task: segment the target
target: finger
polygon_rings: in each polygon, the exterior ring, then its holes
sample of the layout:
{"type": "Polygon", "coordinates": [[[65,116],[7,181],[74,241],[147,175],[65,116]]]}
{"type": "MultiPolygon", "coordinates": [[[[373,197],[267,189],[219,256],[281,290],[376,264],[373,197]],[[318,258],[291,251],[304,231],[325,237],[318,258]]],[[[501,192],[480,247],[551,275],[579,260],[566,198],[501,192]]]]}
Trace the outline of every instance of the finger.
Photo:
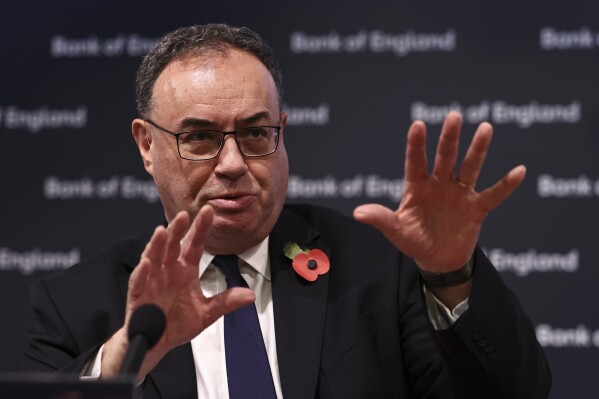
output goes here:
{"type": "Polygon", "coordinates": [[[487,122],[480,124],[474,136],[463,161],[457,176],[458,181],[469,187],[473,187],[475,186],[486,157],[493,133],[493,127],[487,122]]]}
{"type": "Polygon", "coordinates": [[[353,215],[356,220],[372,226],[382,232],[387,237],[391,236],[396,228],[396,214],[390,209],[378,204],[366,204],[358,207],[354,210],[353,215]]]}
{"type": "Polygon", "coordinates": [[[152,267],[151,263],[148,258],[143,257],[136,267],[130,277],[128,284],[128,296],[134,298],[138,297],[144,292],[149,274],[152,267]]]}
{"type": "Polygon", "coordinates": [[[203,251],[207,232],[212,223],[213,216],[214,212],[212,206],[204,206],[200,211],[192,223],[192,225],[184,239],[183,250],[182,248],[181,256],[184,262],[189,265],[198,265],[203,251]]]}
{"type": "Polygon", "coordinates": [[[256,298],[254,293],[250,288],[234,287],[207,299],[207,304],[208,308],[206,313],[207,317],[207,325],[211,324],[223,315],[227,314],[237,309],[250,304],[253,304],[256,298]]]}
{"type": "Polygon", "coordinates": [[[189,229],[189,214],[185,211],[180,211],[169,224],[167,230],[168,238],[165,252],[164,263],[167,267],[174,264],[180,256],[181,250],[181,241],[189,229]]]}
{"type": "Polygon", "coordinates": [[[420,121],[415,121],[410,127],[408,132],[406,149],[405,168],[405,177],[407,181],[415,181],[425,179],[428,177],[428,170],[426,152],[426,127],[424,123],[420,121]]]}
{"type": "Polygon", "coordinates": [[[158,226],[155,230],[150,240],[146,245],[141,257],[146,259],[150,262],[152,269],[159,269],[162,265],[164,257],[165,251],[165,247],[167,239],[167,235],[166,230],[163,226],[158,226]]]}
{"type": "Polygon", "coordinates": [[[462,119],[460,114],[454,111],[449,112],[444,121],[435,156],[435,161],[432,174],[441,179],[452,179],[454,175],[457,159],[459,143],[459,137],[462,123],[462,119]]]}
{"type": "Polygon", "coordinates": [[[509,172],[498,182],[488,189],[480,193],[479,199],[487,212],[496,207],[508,198],[521,183],[525,179],[526,169],[522,164],[509,172]]]}

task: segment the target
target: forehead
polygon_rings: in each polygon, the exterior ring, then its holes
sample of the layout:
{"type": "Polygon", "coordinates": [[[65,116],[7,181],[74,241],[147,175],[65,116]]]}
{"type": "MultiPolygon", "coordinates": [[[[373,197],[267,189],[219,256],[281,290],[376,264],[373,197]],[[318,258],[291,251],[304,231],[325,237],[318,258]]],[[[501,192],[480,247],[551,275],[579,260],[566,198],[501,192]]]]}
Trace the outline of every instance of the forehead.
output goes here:
{"type": "Polygon", "coordinates": [[[230,49],[224,53],[214,52],[197,56],[191,56],[171,62],[159,76],[154,86],[152,115],[162,120],[168,120],[172,122],[186,118],[194,117],[221,123],[242,119],[260,112],[266,113],[273,118],[278,118],[278,101],[275,83],[268,69],[254,56],[244,51],[230,49]]]}

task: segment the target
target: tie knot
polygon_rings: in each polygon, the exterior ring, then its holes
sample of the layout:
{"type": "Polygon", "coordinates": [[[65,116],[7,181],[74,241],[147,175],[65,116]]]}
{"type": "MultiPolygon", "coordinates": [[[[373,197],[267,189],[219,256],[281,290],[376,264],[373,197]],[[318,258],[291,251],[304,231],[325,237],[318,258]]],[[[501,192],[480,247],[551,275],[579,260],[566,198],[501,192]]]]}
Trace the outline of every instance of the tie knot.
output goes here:
{"type": "Polygon", "coordinates": [[[238,265],[238,257],[235,255],[218,255],[213,259],[212,263],[220,269],[224,273],[228,288],[235,287],[243,286],[247,286],[242,280],[238,265]]]}

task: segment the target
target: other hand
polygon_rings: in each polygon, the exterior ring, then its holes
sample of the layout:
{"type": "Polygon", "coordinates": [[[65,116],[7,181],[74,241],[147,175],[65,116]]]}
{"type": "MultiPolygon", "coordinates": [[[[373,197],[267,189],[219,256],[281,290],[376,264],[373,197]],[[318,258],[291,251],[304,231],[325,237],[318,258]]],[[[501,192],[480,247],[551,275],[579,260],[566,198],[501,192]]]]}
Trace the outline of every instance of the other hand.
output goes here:
{"type": "Polygon", "coordinates": [[[523,165],[517,166],[491,187],[479,192],[474,190],[491,141],[493,131],[490,123],[482,123],[478,127],[457,174],[455,175],[462,118],[457,112],[450,112],[444,121],[436,152],[432,173],[428,174],[428,165],[426,155],[426,128],[423,122],[415,120],[408,132],[405,163],[405,180],[403,196],[398,209],[394,211],[377,204],[361,205],[354,210],[354,216],[357,220],[371,225],[379,230],[401,251],[414,259],[422,270],[445,273],[462,268],[473,254],[483,221],[489,212],[508,198],[524,179],[526,170],[523,165]]]}
{"type": "Polygon", "coordinates": [[[104,356],[102,360],[102,376],[112,376],[119,369],[127,347],[126,334],[128,323],[133,311],[143,304],[150,303],[156,304],[166,313],[166,327],[163,336],[147,354],[139,372],[140,379],[154,368],[161,358],[174,348],[188,342],[223,315],[255,301],[255,294],[247,288],[233,288],[209,298],[205,297],[200,287],[199,274],[199,264],[207,231],[212,221],[213,211],[210,206],[204,206],[192,222],[187,212],[179,212],[166,228],[160,226],[156,228],[153,235],[143,251],[140,262],[130,277],[126,308],[125,325],[106,343],[104,356]]]}

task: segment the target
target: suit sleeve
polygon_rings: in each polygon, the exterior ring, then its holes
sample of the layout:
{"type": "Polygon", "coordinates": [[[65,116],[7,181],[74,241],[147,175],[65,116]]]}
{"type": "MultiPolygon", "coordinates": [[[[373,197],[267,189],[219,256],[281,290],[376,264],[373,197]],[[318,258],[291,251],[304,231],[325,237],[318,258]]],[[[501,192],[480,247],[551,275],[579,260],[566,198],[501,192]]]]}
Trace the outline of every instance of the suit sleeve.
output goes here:
{"type": "Polygon", "coordinates": [[[31,289],[31,305],[33,313],[33,319],[24,352],[23,369],[27,371],[48,372],[59,371],[79,374],[91,356],[96,353],[102,343],[83,350],[78,345],[72,333],[64,320],[46,286],[44,280],[33,282],[31,289]]]}
{"type": "Polygon", "coordinates": [[[399,285],[399,329],[402,357],[405,366],[408,389],[413,398],[427,398],[446,399],[455,398],[452,392],[448,370],[435,342],[431,337],[434,331],[428,316],[417,267],[411,259],[404,258],[400,266],[399,285]]]}
{"type": "Polygon", "coordinates": [[[475,271],[472,290],[469,302],[469,308],[449,330],[433,332],[433,337],[447,365],[452,388],[458,397],[471,398],[547,398],[551,383],[551,374],[545,355],[536,338],[533,326],[513,293],[506,287],[495,269],[479,247],[475,254],[475,271]]]}

